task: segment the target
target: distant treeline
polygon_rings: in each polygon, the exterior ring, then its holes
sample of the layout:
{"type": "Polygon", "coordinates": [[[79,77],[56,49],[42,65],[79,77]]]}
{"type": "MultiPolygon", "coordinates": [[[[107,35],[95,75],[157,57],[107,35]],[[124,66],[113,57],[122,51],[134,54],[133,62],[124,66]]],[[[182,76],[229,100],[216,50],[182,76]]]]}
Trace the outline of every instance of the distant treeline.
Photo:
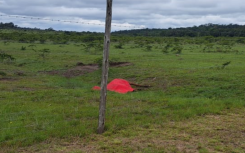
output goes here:
{"type": "MultiPolygon", "coordinates": [[[[14,24],[13,22],[5,23],[0,22],[0,30],[6,29],[11,30],[11,29],[13,30],[28,31],[37,31],[35,32],[42,31],[48,31],[52,32],[52,31],[56,32],[60,32],[73,33],[92,33],[96,34],[98,32],[93,32],[85,31],[81,32],[69,31],[55,30],[51,27],[46,29],[35,28],[25,27],[19,27],[19,26],[14,24]]],[[[99,34],[101,34],[100,32],[99,34]]]]}
{"type": "Polygon", "coordinates": [[[89,32],[90,31],[85,32],[65,31],[57,31],[52,28],[45,29],[31,28],[27,28],[19,27],[11,22],[9,23],[0,23],[0,40],[7,41],[16,41],[24,43],[33,43],[37,42],[41,43],[52,42],[56,44],[66,44],[69,42],[92,42],[96,41],[103,42],[103,33],[89,32]]]}
{"type": "MultiPolygon", "coordinates": [[[[210,24],[205,24],[203,25],[190,27],[182,28],[178,28],[158,29],[148,29],[126,30],[112,32],[112,35],[118,36],[122,35],[127,36],[142,36],[173,37],[200,37],[204,36],[223,37],[245,37],[245,25],[230,24],[226,25],[215,24],[209,23],[210,24]]],[[[9,23],[0,23],[0,29],[11,29],[29,31],[51,31],[49,32],[56,31],[52,28],[44,29],[23,27],[19,27],[13,23],[11,22],[9,23]]],[[[71,33],[90,33],[96,34],[96,32],[88,32],[90,31],[84,32],[74,32],[64,31],[62,32],[71,33]]],[[[61,32],[63,31],[58,31],[61,32]]]]}
{"type": "Polygon", "coordinates": [[[183,28],[178,28],[158,29],[147,29],[129,30],[117,31],[113,33],[115,34],[120,35],[141,36],[153,36],[172,37],[199,37],[204,36],[223,37],[245,37],[245,25],[241,25],[233,24],[225,25],[213,24],[209,23],[211,24],[206,24],[198,26],[189,27],[183,28]]]}
{"type": "MultiPolygon", "coordinates": [[[[6,23],[2,23],[1,21],[0,25],[0,29],[9,29],[24,30],[42,30],[38,28],[33,28],[23,27],[19,27],[12,22],[6,23]]],[[[45,30],[51,30],[51,31],[54,29],[50,28],[45,30]]]]}

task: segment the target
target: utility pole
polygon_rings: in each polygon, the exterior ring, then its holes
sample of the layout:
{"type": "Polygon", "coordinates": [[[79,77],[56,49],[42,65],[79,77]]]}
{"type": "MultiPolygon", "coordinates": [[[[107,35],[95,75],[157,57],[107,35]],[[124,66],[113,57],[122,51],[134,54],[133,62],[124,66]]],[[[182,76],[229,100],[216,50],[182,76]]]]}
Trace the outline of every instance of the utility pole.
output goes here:
{"type": "Polygon", "coordinates": [[[106,105],[107,89],[108,76],[109,66],[109,55],[110,39],[111,29],[112,11],[112,1],[114,0],[107,0],[106,19],[105,28],[104,45],[103,56],[102,69],[101,88],[101,93],[99,111],[99,115],[98,128],[97,130],[98,134],[102,134],[104,132],[105,122],[106,105]]]}

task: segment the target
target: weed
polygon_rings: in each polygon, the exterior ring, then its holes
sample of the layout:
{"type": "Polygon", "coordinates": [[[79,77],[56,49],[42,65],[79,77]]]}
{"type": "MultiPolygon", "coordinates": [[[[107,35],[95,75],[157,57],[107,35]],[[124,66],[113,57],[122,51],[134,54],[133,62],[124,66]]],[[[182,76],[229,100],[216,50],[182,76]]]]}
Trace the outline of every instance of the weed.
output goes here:
{"type": "Polygon", "coordinates": [[[38,51],[38,55],[41,59],[42,57],[42,60],[45,60],[50,52],[50,49],[43,49],[38,51]]]}
{"type": "Polygon", "coordinates": [[[22,45],[21,50],[26,50],[26,48],[27,47],[23,46],[22,45]]]}
{"type": "Polygon", "coordinates": [[[230,61],[223,63],[221,68],[223,69],[231,63],[231,61],[230,61]]]}

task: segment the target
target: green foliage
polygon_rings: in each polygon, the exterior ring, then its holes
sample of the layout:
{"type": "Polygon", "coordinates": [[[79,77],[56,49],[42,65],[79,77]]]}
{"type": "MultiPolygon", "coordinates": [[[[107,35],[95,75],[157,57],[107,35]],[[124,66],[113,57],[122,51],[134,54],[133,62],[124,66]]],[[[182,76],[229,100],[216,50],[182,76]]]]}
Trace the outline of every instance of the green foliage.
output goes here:
{"type": "Polygon", "coordinates": [[[183,47],[179,45],[173,47],[172,52],[176,53],[177,54],[181,54],[181,53],[183,49],[183,47]]]}
{"type": "Polygon", "coordinates": [[[98,57],[100,58],[96,58],[94,61],[94,63],[99,65],[99,67],[102,67],[103,57],[98,57]]]}
{"type": "Polygon", "coordinates": [[[46,41],[46,39],[42,37],[39,39],[39,40],[41,44],[44,44],[46,41]]]}
{"type": "Polygon", "coordinates": [[[103,47],[102,43],[100,43],[96,45],[95,48],[95,52],[102,53],[103,53],[103,47]]]}
{"type": "Polygon", "coordinates": [[[214,48],[214,44],[210,43],[205,44],[205,47],[203,48],[203,52],[212,52],[214,48]]]}
{"type": "Polygon", "coordinates": [[[145,49],[147,51],[152,51],[152,46],[151,45],[147,45],[145,49]]]}
{"type": "Polygon", "coordinates": [[[182,28],[178,28],[158,29],[148,29],[128,30],[124,30],[113,32],[113,34],[117,35],[121,35],[126,36],[124,35],[131,36],[143,36],[148,37],[146,36],[165,37],[193,37],[191,38],[200,37],[205,37],[203,36],[212,37],[244,37],[245,35],[245,31],[244,29],[245,25],[241,25],[233,24],[226,25],[222,24],[223,25],[208,23],[210,24],[205,24],[197,26],[182,28]]]}
{"type": "Polygon", "coordinates": [[[8,41],[4,41],[4,45],[8,45],[10,43],[8,41]]]}
{"type": "Polygon", "coordinates": [[[42,49],[38,51],[37,52],[39,57],[43,59],[41,60],[45,60],[50,52],[50,49],[45,48],[47,49],[42,49]]]}
{"type": "Polygon", "coordinates": [[[169,52],[173,52],[175,54],[181,54],[183,49],[184,49],[183,46],[178,43],[175,43],[179,41],[178,39],[173,40],[175,41],[174,45],[172,42],[167,43],[163,48],[162,51],[164,54],[168,54],[169,52]]]}
{"type": "Polygon", "coordinates": [[[86,43],[85,46],[85,52],[87,52],[91,54],[98,54],[103,52],[103,48],[102,43],[96,42],[89,42],[91,43],[86,43]]]}
{"type": "Polygon", "coordinates": [[[36,50],[34,48],[38,47],[34,44],[32,44],[27,47],[29,47],[33,50],[36,50]]]}
{"type": "Polygon", "coordinates": [[[166,45],[162,50],[162,52],[166,54],[170,52],[169,51],[172,46],[172,44],[171,43],[167,43],[166,45]]]}
{"type": "MultiPolygon", "coordinates": [[[[102,67],[103,57],[98,57],[100,58],[96,58],[94,61],[94,63],[99,65],[99,67],[102,67]]],[[[113,63],[119,62],[120,61],[119,58],[110,58],[109,61],[109,65],[113,63]]]]}
{"type": "MultiPolygon", "coordinates": [[[[100,83],[101,75],[101,69],[96,69],[91,73],[84,73],[66,78],[64,74],[79,73],[84,71],[83,66],[77,66],[76,63],[81,62],[87,64],[95,63],[101,66],[102,60],[102,43],[96,40],[101,39],[99,34],[64,32],[66,33],[57,33],[47,30],[45,34],[40,34],[50,43],[39,44],[39,33],[26,33],[22,35],[37,37],[35,44],[19,43],[18,35],[12,32],[11,45],[0,44],[5,53],[17,59],[16,64],[10,65],[0,63],[0,74],[9,76],[0,78],[0,99],[1,103],[0,112],[1,116],[0,121],[0,141],[1,151],[5,147],[12,147],[17,150],[19,147],[52,140],[78,140],[89,142],[89,139],[105,149],[104,152],[115,152],[115,148],[120,152],[130,152],[141,151],[142,145],[146,152],[177,151],[177,149],[167,150],[153,144],[142,144],[151,137],[156,143],[161,138],[158,134],[163,134],[165,141],[177,139],[186,143],[192,140],[192,134],[197,136],[198,132],[203,132],[206,127],[200,130],[196,127],[200,122],[194,126],[194,131],[185,126],[179,127],[180,123],[193,122],[197,116],[200,120],[206,115],[213,116],[221,113],[225,116],[224,111],[238,110],[244,107],[244,93],[245,87],[244,70],[244,45],[236,42],[238,38],[208,38],[204,37],[186,38],[123,37],[113,36],[118,42],[111,42],[113,47],[121,41],[127,40],[122,49],[111,49],[109,63],[122,61],[134,63],[132,65],[123,67],[111,67],[109,73],[109,81],[115,78],[122,78],[134,83],[152,86],[148,89],[135,87],[135,92],[124,94],[120,94],[108,91],[106,118],[106,132],[102,139],[94,136],[97,126],[100,92],[91,90],[92,87],[100,83]],[[119,140],[131,140],[135,142],[136,138],[140,145],[133,148],[123,145],[128,143],[119,140]],[[218,52],[216,49],[225,50],[227,42],[231,42],[232,48],[225,52],[218,52]],[[205,53],[199,51],[210,43],[214,46],[209,49],[205,49],[205,53]],[[66,36],[69,43],[58,45],[52,42],[60,43],[66,36]],[[105,139],[112,140],[110,144],[98,144],[99,139],[105,143],[105,139]],[[149,52],[143,51],[147,45],[155,47],[149,52]],[[28,46],[24,54],[18,49],[22,46],[28,46]],[[177,58],[173,53],[182,53],[181,58],[177,58]],[[25,76],[16,75],[19,71],[24,72],[25,76]],[[167,56],[161,53],[161,49],[167,53],[172,53],[167,56]],[[46,62],[41,62],[35,58],[42,58],[46,62]],[[86,46],[91,47],[87,53],[86,46]],[[235,49],[241,54],[236,54],[235,49]],[[214,51],[207,54],[209,50],[214,51]],[[147,136],[141,140],[142,136],[147,136]],[[101,54],[93,54],[95,52],[101,54]],[[212,67],[220,67],[218,69],[212,67]],[[94,42],[92,46],[89,45],[94,42]]],[[[204,152],[211,147],[200,146],[199,151],[204,152]]],[[[2,36],[7,39],[10,34],[2,36]]]]}
{"type": "Polygon", "coordinates": [[[5,62],[10,63],[16,60],[15,59],[12,55],[11,55],[4,53],[6,52],[0,51],[0,62],[5,62]]]}
{"type": "Polygon", "coordinates": [[[117,49],[123,49],[123,43],[119,42],[121,43],[115,45],[114,47],[117,49]]]}
{"type": "Polygon", "coordinates": [[[236,43],[245,44],[245,39],[243,38],[238,38],[236,41],[236,43]]]}
{"type": "Polygon", "coordinates": [[[21,50],[26,50],[26,48],[27,47],[23,46],[22,45],[21,50]]]}
{"type": "Polygon", "coordinates": [[[2,76],[6,76],[8,74],[4,73],[6,72],[0,71],[0,75],[2,76]]]}
{"type": "Polygon", "coordinates": [[[136,43],[137,47],[141,48],[145,46],[143,45],[145,45],[143,41],[139,40],[137,40],[139,41],[135,40],[135,45],[136,43]]]}
{"type": "Polygon", "coordinates": [[[231,61],[230,61],[223,63],[221,68],[223,69],[231,63],[231,61]]]}

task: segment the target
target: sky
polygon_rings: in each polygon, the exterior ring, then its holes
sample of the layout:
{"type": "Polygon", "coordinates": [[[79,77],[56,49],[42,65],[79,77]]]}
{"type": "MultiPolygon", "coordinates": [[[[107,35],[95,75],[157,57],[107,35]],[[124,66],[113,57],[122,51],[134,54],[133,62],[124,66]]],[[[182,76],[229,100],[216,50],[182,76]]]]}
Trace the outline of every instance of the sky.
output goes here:
{"type": "MultiPolygon", "coordinates": [[[[245,5],[244,0],[113,0],[112,11],[112,31],[146,28],[152,29],[153,28],[160,29],[197,26],[208,23],[219,24],[234,24],[245,25],[245,5]]],[[[6,23],[7,22],[12,22],[20,27],[24,27],[39,28],[43,29],[52,28],[56,30],[77,31],[105,32],[104,24],[106,15],[106,0],[0,0],[0,22],[6,23]],[[63,22],[54,21],[56,20],[59,20],[63,22]],[[27,18],[19,18],[23,16],[27,18]],[[18,16],[17,18],[12,16],[18,16]],[[39,20],[34,18],[40,18],[39,20]]]]}

